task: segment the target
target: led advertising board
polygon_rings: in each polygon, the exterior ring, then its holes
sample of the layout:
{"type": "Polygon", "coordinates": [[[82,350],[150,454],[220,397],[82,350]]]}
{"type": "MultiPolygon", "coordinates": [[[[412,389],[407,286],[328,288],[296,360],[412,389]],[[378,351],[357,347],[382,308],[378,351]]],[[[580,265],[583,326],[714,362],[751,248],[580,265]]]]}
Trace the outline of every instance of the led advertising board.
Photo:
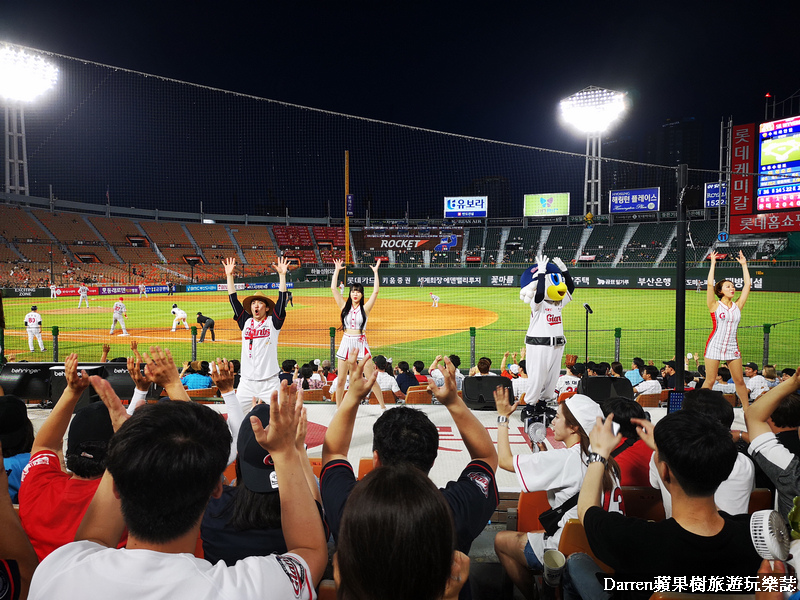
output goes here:
{"type": "Polygon", "coordinates": [[[759,176],[756,211],[769,211],[779,209],[800,208],[800,116],[764,123],[759,126],[759,161],[758,168],[759,176]]]}
{"type": "Polygon", "coordinates": [[[724,182],[713,182],[709,183],[705,183],[704,200],[704,208],[713,208],[726,205],[727,199],[727,184],[724,182]]]}
{"type": "Polygon", "coordinates": [[[550,193],[528,194],[524,194],[524,217],[564,216],[569,215],[570,199],[570,192],[563,192],[561,193],[550,193]]]}

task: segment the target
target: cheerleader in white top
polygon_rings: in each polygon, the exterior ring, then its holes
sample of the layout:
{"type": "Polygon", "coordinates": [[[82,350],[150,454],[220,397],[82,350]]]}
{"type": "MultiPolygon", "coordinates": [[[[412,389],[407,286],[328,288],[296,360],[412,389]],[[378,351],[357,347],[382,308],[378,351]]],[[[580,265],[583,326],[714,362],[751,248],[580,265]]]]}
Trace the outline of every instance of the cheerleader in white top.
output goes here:
{"type": "MultiPolygon", "coordinates": [[[[371,268],[374,274],[373,291],[365,303],[363,285],[356,283],[351,284],[349,295],[346,302],[337,286],[339,273],[344,267],[344,262],[340,260],[334,260],[335,268],[331,281],[331,292],[339,309],[343,333],[343,337],[337,353],[338,365],[338,378],[336,392],[337,406],[344,395],[344,385],[349,370],[348,357],[355,353],[357,361],[371,358],[371,352],[367,343],[365,332],[366,322],[377,298],[379,290],[379,267],[382,262],[379,258],[371,268]]],[[[372,387],[383,411],[385,409],[381,388],[377,383],[372,387]]],[[[366,364],[364,370],[364,377],[369,378],[375,368],[373,363],[370,359],[366,364]]]]}
{"type": "Polygon", "coordinates": [[[744,381],[742,360],[737,341],[737,330],[741,317],[741,313],[750,291],[751,279],[744,255],[740,250],[737,260],[742,267],[743,275],[743,289],[737,301],[732,300],[736,292],[734,284],[725,278],[715,284],[714,277],[717,256],[714,251],[710,256],[711,263],[707,283],[707,304],[711,314],[713,328],[706,345],[705,354],[706,377],[703,387],[711,388],[715,382],[721,361],[726,361],[735,385],[737,395],[746,411],[749,404],[747,388],[744,381]]]}

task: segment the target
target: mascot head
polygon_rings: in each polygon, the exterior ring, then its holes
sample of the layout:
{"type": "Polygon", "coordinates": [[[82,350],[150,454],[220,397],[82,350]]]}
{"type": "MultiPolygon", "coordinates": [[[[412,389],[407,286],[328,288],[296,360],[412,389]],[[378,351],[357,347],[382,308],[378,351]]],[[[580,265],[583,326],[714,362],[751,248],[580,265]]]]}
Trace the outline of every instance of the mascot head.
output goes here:
{"type": "MultiPolygon", "coordinates": [[[[561,269],[554,263],[548,262],[546,266],[545,283],[545,295],[544,300],[548,302],[554,302],[561,301],[567,293],[567,287],[561,273],[561,269]]],[[[525,302],[530,303],[536,292],[539,272],[538,265],[534,265],[524,271],[520,279],[520,284],[521,288],[520,295],[521,299],[525,302]]]]}

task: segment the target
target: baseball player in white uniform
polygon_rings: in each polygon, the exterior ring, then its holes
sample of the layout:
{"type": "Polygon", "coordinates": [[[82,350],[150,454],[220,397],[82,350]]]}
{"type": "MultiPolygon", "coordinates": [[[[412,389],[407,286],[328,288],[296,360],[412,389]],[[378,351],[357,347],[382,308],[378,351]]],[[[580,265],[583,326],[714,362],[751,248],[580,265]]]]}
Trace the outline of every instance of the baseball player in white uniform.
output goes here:
{"type": "Polygon", "coordinates": [[[85,301],[86,307],[89,308],[88,295],[89,289],[84,283],[79,287],[78,292],[80,297],[79,302],[78,308],[80,308],[82,303],[85,301]]]}
{"type": "Polygon", "coordinates": [[[111,328],[109,334],[113,335],[117,323],[119,323],[122,330],[122,336],[127,336],[129,335],[126,329],[125,318],[127,318],[127,310],[122,297],[120,297],[116,303],[112,307],[113,315],[111,328]]]}
{"type": "Polygon", "coordinates": [[[440,296],[433,294],[431,291],[430,295],[432,300],[432,307],[438,307],[439,297],[440,296]]]}
{"type": "Polygon", "coordinates": [[[55,299],[58,297],[57,292],[57,288],[55,284],[51,283],[49,287],[50,291],[50,297],[51,299],[55,299]]]}
{"type": "Polygon", "coordinates": [[[525,271],[522,276],[520,298],[531,305],[531,315],[526,337],[526,368],[529,380],[526,403],[534,404],[540,400],[550,400],[555,398],[555,391],[565,344],[565,339],[561,315],[563,307],[571,301],[574,284],[565,264],[557,257],[549,264],[547,256],[537,256],[537,265],[525,271]]]}
{"type": "Polygon", "coordinates": [[[175,317],[173,322],[171,331],[174,332],[176,331],[176,326],[180,323],[184,324],[185,329],[190,330],[187,321],[187,313],[178,307],[177,304],[173,304],[171,312],[175,317]]]}
{"type": "Polygon", "coordinates": [[[234,280],[235,258],[229,258],[223,261],[226,276],[229,299],[234,312],[234,319],[242,331],[241,378],[236,392],[243,409],[249,411],[254,397],[270,402],[273,391],[277,391],[280,385],[278,355],[278,338],[285,319],[287,298],[286,275],[288,271],[288,260],[279,256],[277,265],[272,265],[279,275],[279,292],[277,304],[260,290],[248,296],[240,304],[235,288],[234,280]]]}
{"type": "Polygon", "coordinates": [[[45,350],[41,332],[42,324],[42,320],[41,316],[37,311],[37,306],[33,305],[30,312],[26,314],[24,324],[27,330],[29,347],[30,352],[34,352],[34,337],[37,339],[41,353],[45,350]]]}
{"type": "Polygon", "coordinates": [[[145,299],[147,299],[147,295],[146,284],[142,283],[141,282],[138,286],[139,292],[139,299],[141,299],[143,295],[145,299]]]}

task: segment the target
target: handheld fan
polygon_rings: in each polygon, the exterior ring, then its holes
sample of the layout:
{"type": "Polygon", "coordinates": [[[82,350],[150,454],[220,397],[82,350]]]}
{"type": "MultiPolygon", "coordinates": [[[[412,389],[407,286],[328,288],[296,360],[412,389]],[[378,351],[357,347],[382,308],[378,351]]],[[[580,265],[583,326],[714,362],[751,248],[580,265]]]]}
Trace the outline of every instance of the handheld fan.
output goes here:
{"type": "Polygon", "coordinates": [[[765,560],[777,560],[784,561],[788,558],[791,539],[787,526],[780,514],[773,510],[761,510],[753,513],[750,519],[750,527],[751,539],[758,554],[765,560]]]}

